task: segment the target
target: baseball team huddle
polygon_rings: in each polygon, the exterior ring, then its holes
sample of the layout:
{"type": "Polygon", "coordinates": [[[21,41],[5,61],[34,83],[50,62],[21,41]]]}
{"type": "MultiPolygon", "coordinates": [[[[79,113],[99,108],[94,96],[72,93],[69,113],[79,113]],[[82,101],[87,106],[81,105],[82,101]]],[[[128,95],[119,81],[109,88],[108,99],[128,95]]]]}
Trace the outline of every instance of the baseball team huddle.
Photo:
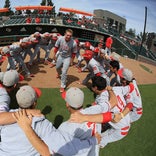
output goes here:
{"type": "Polygon", "coordinates": [[[1,139],[0,146],[0,155],[7,156],[22,156],[36,156],[41,155],[46,156],[51,155],[74,156],[99,156],[100,148],[104,148],[108,144],[122,139],[128,135],[131,125],[141,117],[143,112],[141,96],[135,79],[131,70],[124,67],[119,60],[119,55],[111,52],[112,36],[108,37],[105,44],[105,49],[103,44],[103,40],[100,40],[97,47],[93,47],[89,41],[82,43],[77,39],[72,39],[73,32],[71,29],[67,29],[63,37],[57,33],[49,33],[47,32],[43,34],[36,32],[29,37],[25,37],[18,42],[1,48],[0,65],[7,57],[8,63],[6,72],[0,72],[0,135],[1,139]],[[10,109],[11,101],[9,94],[18,87],[18,85],[24,78],[24,76],[18,73],[16,69],[17,67],[22,69],[25,73],[25,77],[31,77],[35,76],[29,71],[33,65],[36,58],[40,62],[40,49],[44,49],[45,53],[44,64],[48,64],[51,67],[56,67],[56,78],[60,78],[60,90],[61,96],[65,101],[67,110],[70,112],[70,119],[64,122],[56,129],[52,123],[43,116],[39,110],[35,109],[37,104],[37,100],[41,95],[40,89],[28,85],[24,85],[19,88],[16,94],[16,99],[20,109],[10,109]],[[68,78],[67,75],[68,70],[73,64],[80,73],[86,70],[89,70],[83,81],[76,83],[86,85],[91,81],[91,89],[95,96],[95,99],[89,107],[83,109],[85,94],[80,88],[72,87],[66,90],[68,78]],[[26,65],[24,59],[29,55],[30,59],[26,65]],[[52,61],[49,61],[49,57],[51,52],[53,53],[52,61]],[[77,58],[77,62],[75,65],[74,63],[75,56],[77,58]]]}

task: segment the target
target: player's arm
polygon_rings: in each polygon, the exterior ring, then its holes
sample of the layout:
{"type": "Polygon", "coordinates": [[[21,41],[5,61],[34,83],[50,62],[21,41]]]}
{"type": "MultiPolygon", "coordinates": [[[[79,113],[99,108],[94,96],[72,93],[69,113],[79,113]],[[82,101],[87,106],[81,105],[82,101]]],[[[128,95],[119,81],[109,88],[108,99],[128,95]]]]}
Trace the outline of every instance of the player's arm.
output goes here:
{"type": "Polygon", "coordinates": [[[50,156],[49,148],[48,147],[37,135],[34,131],[31,126],[32,120],[32,116],[30,116],[28,117],[25,110],[20,110],[22,111],[19,111],[15,113],[13,113],[13,116],[16,121],[21,128],[23,130],[30,142],[37,151],[43,156],[50,156]]]}
{"type": "Polygon", "coordinates": [[[77,123],[89,122],[104,123],[106,123],[110,121],[114,118],[114,114],[110,112],[103,113],[99,114],[93,114],[95,115],[91,114],[93,115],[89,114],[81,114],[80,112],[76,112],[72,114],[71,115],[69,121],[72,122],[79,122],[77,123]]]}
{"type": "MultiPolygon", "coordinates": [[[[15,123],[17,121],[12,117],[12,113],[14,112],[0,112],[0,125],[4,125],[11,124],[15,123]]],[[[37,116],[41,116],[44,114],[41,114],[41,111],[36,109],[37,110],[33,109],[35,110],[29,109],[26,110],[26,111],[28,115],[37,116]]]]}
{"type": "Polygon", "coordinates": [[[4,125],[11,124],[16,122],[14,118],[12,117],[12,113],[10,112],[1,112],[0,115],[0,125],[4,125]]]}
{"type": "Polygon", "coordinates": [[[113,118],[112,122],[116,123],[120,121],[122,119],[131,111],[133,107],[133,102],[132,104],[131,102],[127,104],[124,110],[120,113],[114,114],[114,118],[113,118]]]}

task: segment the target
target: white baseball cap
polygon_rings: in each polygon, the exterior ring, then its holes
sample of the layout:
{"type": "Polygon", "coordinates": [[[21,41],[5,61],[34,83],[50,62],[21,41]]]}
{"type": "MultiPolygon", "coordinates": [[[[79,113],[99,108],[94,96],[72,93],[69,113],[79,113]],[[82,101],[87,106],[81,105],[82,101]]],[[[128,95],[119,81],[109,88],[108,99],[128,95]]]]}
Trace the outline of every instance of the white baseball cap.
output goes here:
{"type": "Polygon", "coordinates": [[[120,55],[116,54],[118,53],[113,52],[110,57],[112,59],[110,60],[115,60],[119,62],[120,60],[120,55]]]}
{"type": "Polygon", "coordinates": [[[77,109],[78,108],[82,107],[84,100],[84,95],[83,91],[76,87],[72,87],[68,89],[66,93],[64,98],[67,103],[72,107],[77,109]]]}
{"type": "Polygon", "coordinates": [[[50,35],[50,33],[48,32],[46,32],[42,35],[45,37],[50,35]]]}
{"type": "Polygon", "coordinates": [[[24,43],[31,44],[30,38],[28,37],[23,38],[21,41],[20,39],[20,43],[24,43]]]}
{"type": "Polygon", "coordinates": [[[16,70],[8,70],[10,71],[6,71],[4,74],[3,79],[3,85],[9,87],[13,86],[13,85],[18,83],[18,82],[23,80],[24,78],[21,74],[20,76],[16,70]]]}
{"type": "Polygon", "coordinates": [[[34,35],[36,36],[40,36],[40,33],[39,32],[35,32],[34,35]]]}
{"type": "Polygon", "coordinates": [[[10,71],[6,71],[4,74],[3,81],[3,85],[7,86],[8,87],[13,86],[13,85],[18,83],[19,79],[19,75],[17,71],[15,70],[8,70],[10,71]]]}
{"type": "Polygon", "coordinates": [[[10,52],[10,48],[7,46],[6,46],[2,48],[2,52],[5,54],[6,54],[10,52]]]}
{"type": "Polygon", "coordinates": [[[131,81],[133,77],[132,71],[128,69],[124,68],[125,69],[119,69],[118,71],[118,75],[122,78],[123,78],[128,81],[131,81]]]}
{"type": "Polygon", "coordinates": [[[33,37],[31,38],[30,39],[31,42],[36,42],[37,44],[38,40],[36,38],[33,37]]]}
{"type": "Polygon", "coordinates": [[[34,103],[37,99],[37,98],[41,96],[41,92],[38,88],[34,88],[30,86],[26,85],[21,87],[19,87],[21,88],[17,91],[16,96],[17,101],[19,105],[19,107],[24,108],[28,108],[34,104],[34,103]]]}

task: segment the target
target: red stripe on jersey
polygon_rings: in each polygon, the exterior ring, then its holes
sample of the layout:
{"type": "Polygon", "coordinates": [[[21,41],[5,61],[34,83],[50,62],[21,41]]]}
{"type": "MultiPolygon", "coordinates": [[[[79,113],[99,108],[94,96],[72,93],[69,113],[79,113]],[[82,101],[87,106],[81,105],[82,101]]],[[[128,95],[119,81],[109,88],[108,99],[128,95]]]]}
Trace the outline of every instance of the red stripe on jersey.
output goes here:
{"type": "Polygon", "coordinates": [[[128,126],[121,129],[122,130],[127,130],[131,127],[128,126]]]}
{"type": "Polygon", "coordinates": [[[137,112],[137,114],[142,114],[142,112],[137,112]]]}
{"type": "Polygon", "coordinates": [[[121,135],[127,135],[129,133],[127,132],[121,132],[121,135]]]}
{"type": "Polygon", "coordinates": [[[134,89],[135,88],[133,84],[131,83],[129,84],[130,90],[129,92],[131,93],[134,89]]]}
{"type": "Polygon", "coordinates": [[[140,111],[142,110],[142,108],[138,108],[135,110],[140,111]]]}

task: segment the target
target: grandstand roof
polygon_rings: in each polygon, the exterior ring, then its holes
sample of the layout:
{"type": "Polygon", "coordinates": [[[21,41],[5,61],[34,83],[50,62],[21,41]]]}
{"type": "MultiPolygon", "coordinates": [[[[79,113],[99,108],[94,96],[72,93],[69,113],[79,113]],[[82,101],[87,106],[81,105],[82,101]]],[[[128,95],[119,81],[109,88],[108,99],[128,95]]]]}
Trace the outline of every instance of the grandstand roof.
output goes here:
{"type": "Polygon", "coordinates": [[[87,16],[94,16],[94,14],[86,12],[83,11],[70,8],[65,8],[61,7],[59,10],[59,11],[66,12],[70,12],[78,14],[81,14],[87,16]]]}
{"type": "Polygon", "coordinates": [[[52,10],[53,7],[51,6],[18,6],[14,8],[17,10],[52,10]]]}
{"type": "Polygon", "coordinates": [[[8,12],[10,10],[7,8],[0,8],[0,12],[8,12]]]}

